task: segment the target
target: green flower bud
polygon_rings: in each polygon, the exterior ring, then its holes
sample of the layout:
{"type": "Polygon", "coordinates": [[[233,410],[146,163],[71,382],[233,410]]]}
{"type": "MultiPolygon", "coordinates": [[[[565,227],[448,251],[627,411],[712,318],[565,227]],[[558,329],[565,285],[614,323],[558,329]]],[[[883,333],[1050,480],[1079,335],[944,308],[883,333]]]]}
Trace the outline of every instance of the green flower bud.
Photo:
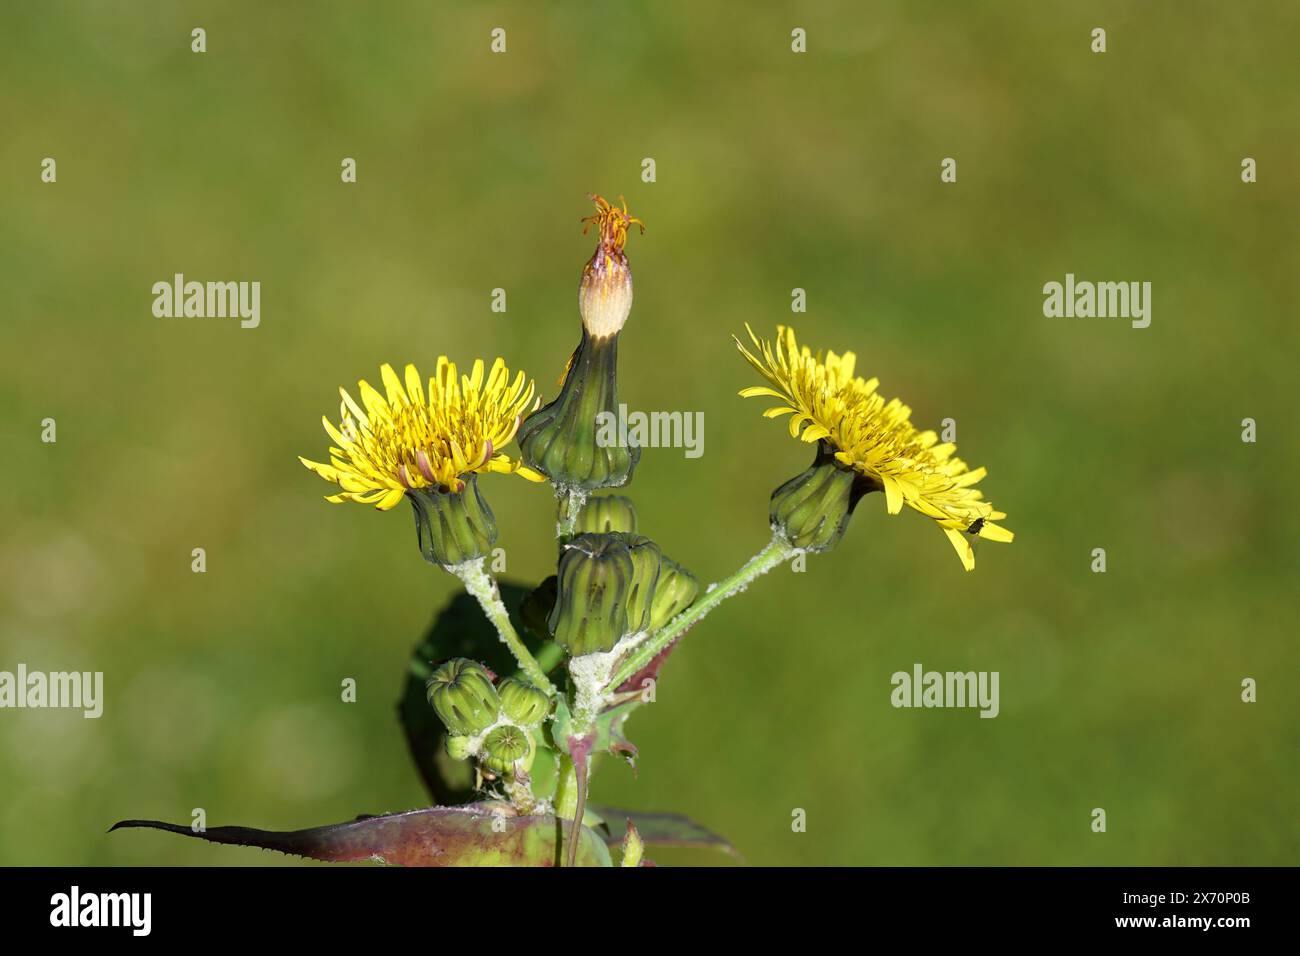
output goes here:
{"type": "Polygon", "coordinates": [[[465,478],[462,490],[439,492],[429,488],[411,489],[406,492],[414,507],[416,526],[420,549],[428,562],[443,566],[456,565],[488,555],[497,538],[497,527],[491,510],[477,488],[476,475],[470,474],[465,478]]]}
{"type": "Polygon", "coordinates": [[[641,535],[619,533],[626,542],[633,560],[634,571],[628,595],[628,633],[644,632],[650,629],[653,601],[660,572],[662,557],[659,547],[650,539],[641,535]]]}
{"type": "Polygon", "coordinates": [[[543,691],[531,684],[515,678],[506,678],[498,685],[497,690],[501,705],[502,712],[509,720],[524,726],[535,726],[545,718],[550,708],[550,699],[543,691]]]}
{"type": "Polygon", "coordinates": [[[467,759],[473,754],[470,748],[471,738],[463,736],[449,734],[445,739],[445,748],[447,753],[453,760],[462,761],[467,759]]]}
{"type": "Polygon", "coordinates": [[[621,486],[629,481],[640,455],[640,447],[617,444],[617,428],[609,428],[608,422],[617,420],[616,374],[617,356],[617,334],[595,339],[584,329],[582,340],[572,358],[559,395],[554,401],[533,413],[520,427],[517,438],[524,463],[529,467],[547,476],[557,488],[587,491],[599,488],[621,486]]]}
{"type": "Polygon", "coordinates": [[[497,721],[500,710],[500,703],[489,673],[480,663],[464,658],[453,658],[440,666],[429,679],[426,686],[428,700],[450,733],[456,735],[471,736],[481,733],[497,721]]]}
{"type": "Polygon", "coordinates": [[[667,622],[690,606],[698,594],[700,586],[693,574],[673,560],[663,557],[651,607],[649,630],[656,631],[663,627],[667,622]]]}
{"type": "Polygon", "coordinates": [[[620,535],[587,533],[577,536],[565,546],[559,562],[557,599],[549,619],[550,630],[555,640],[574,656],[610,650],[622,637],[631,632],[628,625],[628,596],[636,573],[628,543],[620,535]]]}
{"type": "Polygon", "coordinates": [[[614,495],[588,498],[578,517],[575,528],[575,533],[591,532],[596,533],[621,532],[635,533],[637,529],[637,515],[632,501],[628,497],[614,495]]]}
{"type": "Polygon", "coordinates": [[[517,766],[526,772],[530,767],[535,748],[530,734],[524,729],[511,725],[502,725],[493,729],[484,739],[480,758],[481,762],[486,768],[499,774],[513,773],[517,766]]]}
{"type": "Polygon", "coordinates": [[[772,528],[783,536],[791,546],[807,551],[821,552],[833,549],[845,533],[852,513],[863,494],[876,489],[870,479],[840,463],[829,445],[822,439],[813,466],[773,491],[770,503],[770,517],[772,528]]]}

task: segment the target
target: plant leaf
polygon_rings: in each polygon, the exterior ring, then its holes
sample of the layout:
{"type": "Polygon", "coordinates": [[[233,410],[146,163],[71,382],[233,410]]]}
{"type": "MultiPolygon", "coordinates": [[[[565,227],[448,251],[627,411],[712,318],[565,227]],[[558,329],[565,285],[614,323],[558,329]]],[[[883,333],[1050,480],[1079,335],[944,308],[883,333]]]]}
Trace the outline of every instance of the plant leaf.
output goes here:
{"type": "Polygon", "coordinates": [[[661,846],[717,849],[737,859],[742,859],[740,853],[725,839],[682,814],[633,811],[603,806],[589,808],[597,811],[606,824],[601,834],[610,847],[621,844],[626,828],[626,821],[630,821],[637,829],[645,846],[661,846]]]}
{"type": "Polygon", "coordinates": [[[648,680],[657,681],[660,670],[667,659],[679,645],[683,637],[694,628],[688,628],[647,662],[645,666],[621,684],[615,691],[622,693],[642,690],[644,682],[648,680]]]}
{"type": "MultiPolygon", "coordinates": [[[[152,828],[201,839],[212,843],[258,847],[328,862],[372,861],[405,866],[556,866],[556,836],[560,825],[571,828],[571,821],[560,821],[554,816],[510,816],[508,805],[486,802],[459,807],[438,807],[379,816],[362,816],[353,821],[294,831],[271,831],[235,826],[213,827],[197,834],[190,826],[143,820],[120,821],[111,828],[152,828]]],[[[604,836],[584,826],[577,861],[579,866],[612,866],[604,836]]]]}

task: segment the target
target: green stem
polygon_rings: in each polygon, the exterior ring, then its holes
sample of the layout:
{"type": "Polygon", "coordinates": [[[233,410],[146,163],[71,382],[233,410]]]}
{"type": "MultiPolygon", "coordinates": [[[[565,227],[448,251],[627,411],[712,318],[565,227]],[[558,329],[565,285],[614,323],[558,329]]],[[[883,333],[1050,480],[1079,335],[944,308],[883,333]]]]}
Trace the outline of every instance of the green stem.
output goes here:
{"type": "Polygon", "coordinates": [[[576,769],[571,758],[568,754],[562,754],[560,761],[555,796],[555,814],[562,818],[572,820],[576,817],[578,787],[576,769]]]}
{"type": "Polygon", "coordinates": [[[563,545],[574,536],[578,518],[587,500],[587,493],[577,489],[565,489],[557,492],[557,537],[563,545]]]}
{"type": "Polygon", "coordinates": [[[723,601],[746,588],[751,582],[793,556],[797,550],[777,534],[768,545],[756,554],[732,575],[713,585],[687,609],[675,617],[638,647],[622,665],[605,686],[607,690],[616,689],[642,669],[659,653],[723,601]]]}
{"type": "MultiPolygon", "coordinates": [[[[577,769],[571,757],[566,752],[561,758],[555,793],[554,812],[558,819],[570,821],[568,845],[562,848],[557,847],[557,865],[572,866],[573,849],[581,833],[581,818],[585,810],[585,787],[579,782],[577,769]]],[[[562,825],[558,832],[563,837],[564,829],[562,825]]]]}
{"type": "Polygon", "coordinates": [[[502,642],[506,644],[530,681],[549,696],[555,696],[556,689],[518,635],[501,598],[497,583],[485,569],[485,558],[478,558],[449,568],[463,583],[467,591],[478,600],[485,614],[495,627],[502,642]]]}
{"type": "Polygon", "coordinates": [[[569,840],[567,865],[570,869],[576,866],[577,852],[583,833],[582,829],[590,775],[589,764],[585,759],[577,780],[577,801],[569,840]]]}

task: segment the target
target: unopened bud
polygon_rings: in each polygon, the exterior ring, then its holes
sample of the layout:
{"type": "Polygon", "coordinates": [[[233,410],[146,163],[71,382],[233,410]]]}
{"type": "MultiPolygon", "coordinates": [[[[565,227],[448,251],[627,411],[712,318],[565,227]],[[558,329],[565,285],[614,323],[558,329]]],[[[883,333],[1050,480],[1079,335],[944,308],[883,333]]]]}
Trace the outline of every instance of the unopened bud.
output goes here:
{"type": "Polygon", "coordinates": [[[558,568],[558,595],[549,622],[554,639],[573,656],[608,651],[628,632],[628,597],[635,571],[628,543],[617,535],[588,534],[577,536],[565,546],[558,568]]]}
{"type": "Polygon", "coordinates": [[[480,663],[464,658],[453,658],[440,666],[427,681],[427,698],[450,733],[454,735],[469,736],[482,733],[498,719],[500,707],[498,696],[488,672],[480,663]]]}
{"type": "Polygon", "coordinates": [[[658,545],[647,537],[634,534],[616,533],[626,541],[633,561],[633,575],[628,594],[628,633],[646,632],[651,628],[651,611],[660,571],[662,555],[658,545]]]}
{"type": "Polygon", "coordinates": [[[579,514],[575,528],[575,533],[591,532],[596,533],[622,532],[633,533],[637,532],[637,516],[633,502],[627,497],[616,495],[590,496],[579,514]]]}
{"type": "Polygon", "coordinates": [[[515,678],[506,678],[498,685],[497,690],[501,705],[502,712],[509,720],[526,727],[536,726],[546,717],[550,708],[550,700],[545,692],[531,684],[515,678]]]}
{"type": "Polygon", "coordinates": [[[444,745],[447,753],[453,760],[462,761],[467,759],[473,755],[471,747],[471,738],[464,736],[449,734],[445,739],[444,745]]]}
{"type": "Polygon", "coordinates": [[[526,771],[531,764],[534,748],[532,738],[526,730],[512,725],[502,725],[495,728],[484,738],[482,751],[480,757],[482,764],[498,774],[506,774],[514,772],[517,767],[526,771]]]}
{"type": "Polygon", "coordinates": [[[667,557],[663,557],[651,607],[649,629],[656,632],[674,617],[690,606],[698,594],[700,585],[692,573],[667,557]]]}

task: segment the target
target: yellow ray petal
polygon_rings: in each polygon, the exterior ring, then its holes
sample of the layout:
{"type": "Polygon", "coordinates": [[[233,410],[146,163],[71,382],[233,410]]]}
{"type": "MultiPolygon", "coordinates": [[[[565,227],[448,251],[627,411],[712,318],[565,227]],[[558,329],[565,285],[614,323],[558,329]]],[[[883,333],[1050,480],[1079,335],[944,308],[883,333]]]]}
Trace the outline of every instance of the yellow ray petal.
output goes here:
{"type": "Polygon", "coordinates": [[[985,520],[979,532],[979,536],[990,540],[1005,543],[1011,543],[1014,539],[1014,533],[1009,530],[985,520]]]}
{"type": "Polygon", "coordinates": [[[740,396],[746,398],[760,396],[766,396],[784,400],[788,397],[777,390],[764,386],[755,386],[742,389],[739,393],[740,396]]]}
{"type": "Polygon", "coordinates": [[[944,531],[957,553],[966,571],[972,571],[975,566],[975,555],[970,543],[962,532],[949,528],[944,531]]]}
{"type": "Polygon", "coordinates": [[[405,404],[406,397],[404,389],[394,370],[390,364],[384,363],[381,367],[381,379],[385,389],[387,406],[398,407],[405,404]]]}
{"type": "Polygon", "coordinates": [[[425,402],[421,377],[415,365],[409,363],[405,366],[404,375],[406,388],[409,401],[411,405],[423,406],[425,402]]]}
{"type": "Polygon", "coordinates": [[[904,497],[900,485],[892,476],[882,473],[880,476],[886,495],[888,513],[895,515],[900,513],[904,502],[904,497]]]}

